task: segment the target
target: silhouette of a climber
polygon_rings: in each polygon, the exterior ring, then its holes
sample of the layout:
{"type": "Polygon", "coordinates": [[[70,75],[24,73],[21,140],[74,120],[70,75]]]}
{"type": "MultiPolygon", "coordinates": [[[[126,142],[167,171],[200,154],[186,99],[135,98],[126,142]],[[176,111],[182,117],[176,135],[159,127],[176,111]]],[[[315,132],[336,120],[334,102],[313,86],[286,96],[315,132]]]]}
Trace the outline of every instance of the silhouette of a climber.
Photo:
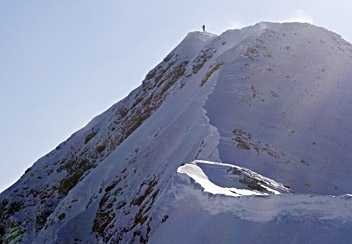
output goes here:
{"type": "Polygon", "coordinates": [[[203,32],[205,32],[205,25],[202,26],[203,32]]]}

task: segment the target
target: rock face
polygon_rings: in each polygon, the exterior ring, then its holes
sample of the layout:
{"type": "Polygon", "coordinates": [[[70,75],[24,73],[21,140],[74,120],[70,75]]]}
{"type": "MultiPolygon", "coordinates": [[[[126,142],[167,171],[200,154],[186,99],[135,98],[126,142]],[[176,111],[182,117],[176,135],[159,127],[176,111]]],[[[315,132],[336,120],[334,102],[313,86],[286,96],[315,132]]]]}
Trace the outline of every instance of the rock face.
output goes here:
{"type": "Polygon", "coordinates": [[[345,194],[352,193],[352,152],[351,126],[352,116],[352,46],[336,34],[312,25],[296,23],[275,24],[263,22],[240,30],[228,30],[219,36],[204,32],[192,32],[156,67],[148,73],[142,85],[42,158],[26,171],[19,181],[0,195],[0,243],[232,243],[236,240],[240,243],[307,242],[329,243],[329,241],[348,242],[352,236],[349,231],[352,226],[351,197],[345,194]],[[228,228],[235,225],[239,228],[228,228]]]}

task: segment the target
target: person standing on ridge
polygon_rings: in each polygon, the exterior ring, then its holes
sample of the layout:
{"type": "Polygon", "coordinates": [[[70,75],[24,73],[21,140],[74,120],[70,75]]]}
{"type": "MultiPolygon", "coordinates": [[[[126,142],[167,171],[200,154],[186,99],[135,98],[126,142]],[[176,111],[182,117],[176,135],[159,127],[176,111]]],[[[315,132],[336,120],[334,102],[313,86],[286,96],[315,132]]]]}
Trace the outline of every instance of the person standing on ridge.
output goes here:
{"type": "Polygon", "coordinates": [[[205,25],[202,26],[203,32],[205,32],[205,25]]]}

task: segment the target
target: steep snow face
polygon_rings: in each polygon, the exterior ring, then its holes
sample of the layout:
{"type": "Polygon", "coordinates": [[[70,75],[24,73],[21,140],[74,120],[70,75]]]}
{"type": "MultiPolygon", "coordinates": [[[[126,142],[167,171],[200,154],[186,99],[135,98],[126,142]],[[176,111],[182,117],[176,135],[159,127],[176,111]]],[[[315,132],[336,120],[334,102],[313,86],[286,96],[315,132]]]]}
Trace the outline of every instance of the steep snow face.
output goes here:
{"type": "Polygon", "coordinates": [[[205,106],[211,125],[215,126],[220,134],[220,157],[222,161],[243,166],[291,186],[298,192],[326,194],[341,194],[351,192],[351,175],[352,169],[350,149],[352,145],[350,124],[352,113],[351,106],[352,98],[348,95],[352,90],[351,46],[335,34],[314,26],[298,24],[278,25],[261,23],[264,29],[260,35],[245,41],[233,49],[226,51],[218,58],[219,62],[224,62],[220,69],[215,89],[209,97],[205,106]]]}
{"type": "Polygon", "coordinates": [[[266,235],[268,243],[292,240],[320,241],[331,240],[325,235],[317,235],[322,229],[331,228],[329,234],[339,234],[338,241],[346,242],[351,224],[351,201],[349,196],[335,197],[303,194],[338,195],[352,192],[350,140],[351,98],[352,46],[334,33],[311,25],[294,23],[276,24],[265,22],[239,30],[229,30],[219,36],[202,32],[192,32],[158,65],[148,73],[142,85],[33,165],[17,183],[0,195],[0,242],[20,241],[24,243],[148,243],[171,243],[231,243],[235,237],[240,242],[256,242],[266,235]],[[239,232],[225,231],[222,223],[237,224],[239,232]],[[312,234],[301,231],[315,223],[312,234]],[[303,233],[300,237],[290,232],[293,228],[303,233]],[[218,227],[215,233],[210,232],[214,224],[218,227]],[[282,230],[290,235],[278,235],[282,230]],[[193,231],[180,234],[193,227],[193,231]],[[246,235],[254,239],[246,240],[246,235]]]}

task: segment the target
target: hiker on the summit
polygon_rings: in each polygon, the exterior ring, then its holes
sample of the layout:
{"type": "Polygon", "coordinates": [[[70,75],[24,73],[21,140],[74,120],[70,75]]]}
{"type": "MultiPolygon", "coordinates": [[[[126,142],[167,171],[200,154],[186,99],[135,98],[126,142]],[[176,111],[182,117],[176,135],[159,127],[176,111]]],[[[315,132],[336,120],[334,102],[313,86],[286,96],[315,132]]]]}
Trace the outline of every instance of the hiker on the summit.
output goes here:
{"type": "Polygon", "coordinates": [[[203,32],[205,32],[205,25],[202,26],[203,32]]]}

